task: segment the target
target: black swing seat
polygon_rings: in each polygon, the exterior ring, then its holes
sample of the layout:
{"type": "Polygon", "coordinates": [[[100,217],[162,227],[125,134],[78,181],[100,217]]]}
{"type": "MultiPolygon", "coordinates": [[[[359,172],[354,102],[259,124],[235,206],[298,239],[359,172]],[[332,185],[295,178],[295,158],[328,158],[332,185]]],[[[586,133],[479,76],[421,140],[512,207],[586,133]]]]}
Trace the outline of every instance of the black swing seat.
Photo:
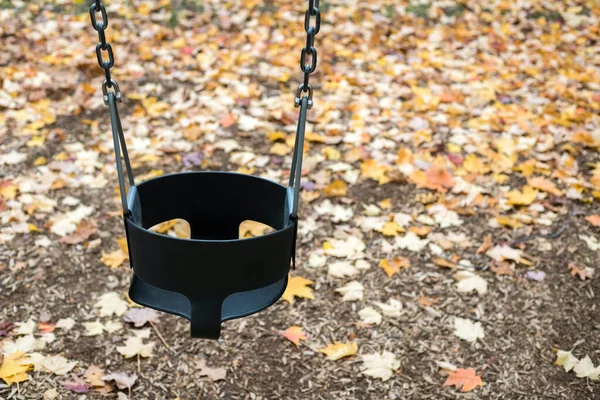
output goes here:
{"type": "Polygon", "coordinates": [[[148,307],[183,317],[191,321],[191,337],[208,338],[219,338],[221,322],[255,313],[269,306],[279,299],[286,287],[291,260],[293,256],[297,222],[290,218],[291,190],[280,184],[258,177],[235,173],[202,171],[161,176],[130,187],[127,202],[128,214],[124,217],[133,276],[129,292],[131,299],[135,302],[148,307]],[[185,219],[191,226],[191,239],[183,239],[156,233],[148,229],[155,225],[176,218],[185,219]],[[253,238],[239,239],[239,225],[246,220],[261,222],[275,229],[272,233],[253,238]]]}

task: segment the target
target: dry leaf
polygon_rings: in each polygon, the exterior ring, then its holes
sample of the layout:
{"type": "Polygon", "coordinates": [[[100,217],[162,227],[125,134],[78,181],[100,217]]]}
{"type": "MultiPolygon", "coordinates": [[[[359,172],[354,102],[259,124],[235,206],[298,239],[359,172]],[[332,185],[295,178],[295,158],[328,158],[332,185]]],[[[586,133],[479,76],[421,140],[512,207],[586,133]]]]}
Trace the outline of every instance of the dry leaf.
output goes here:
{"type": "Polygon", "coordinates": [[[408,269],[410,266],[410,259],[403,257],[397,257],[392,260],[384,259],[378,264],[385,272],[390,279],[394,274],[398,273],[402,269],[408,269]]]}
{"type": "Polygon", "coordinates": [[[382,353],[368,354],[361,356],[364,366],[362,370],[363,374],[374,378],[378,378],[383,381],[387,381],[392,377],[394,372],[400,367],[400,363],[394,354],[384,350],[382,353]]]}
{"type": "Polygon", "coordinates": [[[26,358],[24,353],[20,352],[15,352],[4,357],[0,366],[0,378],[4,380],[7,385],[10,386],[14,383],[26,381],[30,378],[26,372],[33,368],[33,364],[26,358]]]}
{"type": "Polygon", "coordinates": [[[301,340],[306,340],[307,338],[306,334],[305,333],[300,326],[292,326],[287,329],[283,332],[282,336],[289,340],[297,346],[299,346],[301,340]]]}
{"type": "Polygon", "coordinates": [[[443,385],[444,386],[454,386],[458,389],[461,389],[461,392],[469,392],[473,390],[479,386],[483,386],[483,382],[480,376],[476,375],[476,371],[470,368],[466,369],[458,368],[454,372],[450,373],[447,378],[443,385]]]}
{"type": "Polygon", "coordinates": [[[348,189],[348,188],[345,182],[339,179],[336,179],[323,190],[323,193],[328,197],[346,196],[348,189]]]}
{"type": "Polygon", "coordinates": [[[206,365],[206,359],[194,360],[196,366],[200,371],[200,376],[205,376],[209,377],[212,381],[225,380],[227,371],[225,368],[211,368],[206,365]]]}
{"type": "Polygon", "coordinates": [[[335,290],[337,292],[343,295],[342,301],[351,301],[362,300],[364,296],[364,286],[360,282],[356,281],[352,281],[342,287],[335,290]]]}
{"type": "Polygon", "coordinates": [[[538,195],[538,191],[531,187],[527,185],[523,187],[523,191],[521,192],[517,190],[513,190],[505,194],[508,200],[507,199],[507,204],[512,205],[517,205],[524,206],[532,204],[538,195]]]}
{"type": "Polygon", "coordinates": [[[117,316],[122,316],[126,312],[128,308],[128,304],[126,301],[122,300],[118,293],[114,292],[107,292],[100,296],[95,304],[95,307],[100,308],[100,317],[116,315],[117,316]]]}
{"type": "Polygon", "coordinates": [[[286,301],[290,304],[294,304],[294,297],[297,297],[310,299],[314,299],[313,289],[307,286],[313,284],[313,282],[307,279],[303,278],[299,276],[295,276],[289,278],[287,287],[281,298],[286,301]]]}
{"type": "Polygon", "coordinates": [[[466,319],[455,317],[454,322],[454,334],[460,338],[469,342],[474,342],[485,337],[484,331],[482,326],[480,322],[476,322],[469,319],[466,319]]]}
{"type": "Polygon", "coordinates": [[[335,361],[340,359],[346,357],[352,356],[356,354],[358,350],[358,346],[356,342],[347,342],[343,343],[335,341],[333,344],[330,344],[323,348],[319,349],[319,351],[327,356],[327,359],[335,361]]]}
{"type": "Polygon", "coordinates": [[[555,364],[563,367],[566,372],[569,372],[579,361],[575,356],[574,357],[570,351],[557,350],[557,358],[555,364]]]}

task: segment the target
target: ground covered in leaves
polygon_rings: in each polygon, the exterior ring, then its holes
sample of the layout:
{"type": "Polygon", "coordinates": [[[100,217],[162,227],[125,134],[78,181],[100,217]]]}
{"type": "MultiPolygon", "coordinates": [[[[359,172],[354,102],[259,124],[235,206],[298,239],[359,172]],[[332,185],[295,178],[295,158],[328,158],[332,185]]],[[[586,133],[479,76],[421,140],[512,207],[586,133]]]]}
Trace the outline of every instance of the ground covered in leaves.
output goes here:
{"type": "MultiPolygon", "coordinates": [[[[139,307],[126,298],[130,276],[107,113],[99,90],[103,75],[95,60],[96,32],[90,27],[87,3],[65,1],[0,1],[0,399],[112,398],[157,399],[586,399],[599,398],[600,324],[597,295],[600,246],[600,84],[599,3],[583,1],[321,1],[323,24],[316,41],[320,62],[311,82],[315,85],[315,107],[309,110],[297,262],[284,298],[256,316],[225,323],[219,341],[191,340],[188,321],[139,307]]],[[[297,116],[292,94],[302,78],[297,64],[304,41],[304,1],[108,1],[108,39],[115,53],[114,75],[125,97],[120,110],[137,181],[174,172],[213,169],[232,170],[287,182],[297,116]]],[[[183,221],[170,221],[156,228],[160,233],[184,237],[190,232],[183,221]]],[[[260,235],[265,228],[251,222],[240,229],[243,236],[260,235]]]]}

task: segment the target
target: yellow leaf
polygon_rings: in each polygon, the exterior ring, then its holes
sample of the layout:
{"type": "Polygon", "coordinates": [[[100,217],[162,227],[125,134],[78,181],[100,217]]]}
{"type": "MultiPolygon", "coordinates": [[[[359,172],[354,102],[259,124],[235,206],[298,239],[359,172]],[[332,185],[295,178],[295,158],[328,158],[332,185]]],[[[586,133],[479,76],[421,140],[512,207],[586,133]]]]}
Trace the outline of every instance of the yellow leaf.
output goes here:
{"type": "Polygon", "coordinates": [[[41,156],[43,157],[39,157],[34,161],[33,165],[35,166],[38,166],[45,165],[47,161],[46,157],[45,157],[41,156]]]}
{"type": "Polygon", "coordinates": [[[136,178],[136,182],[140,182],[144,181],[163,175],[163,171],[161,170],[151,170],[151,171],[145,174],[141,175],[136,178]]]}
{"type": "Polygon", "coordinates": [[[414,157],[412,152],[409,148],[403,147],[398,151],[397,155],[396,164],[400,165],[407,164],[413,164],[414,160],[414,157]]]}
{"type": "Polygon", "coordinates": [[[519,222],[520,221],[514,219],[507,216],[498,216],[497,218],[496,216],[496,221],[501,225],[510,227],[514,229],[518,228],[523,225],[519,222]]]}
{"type": "Polygon", "coordinates": [[[326,146],[328,147],[323,148],[321,152],[328,160],[336,161],[341,159],[341,155],[340,151],[335,148],[331,146],[326,146]]]}
{"type": "Polygon", "coordinates": [[[297,346],[301,345],[299,341],[308,339],[308,338],[302,328],[297,326],[293,326],[289,328],[283,333],[283,337],[284,337],[289,340],[297,346]]]}
{"type": "Polygon", "coordinates": [[[121,251],[126,254],[128,254],[127,238],[125,237],[121,237],[123,238],[117,239],[117,242],[121,251]]]}
{"type": "Polygon", "coordinates": [[[382,165],[378,164],[375,160],[371,159],[363,162],[360,166],[361,170],[363,176],[378,181],[381,186],[391,181],[385,174],[390,170],[390,167],[386,165],[382,165]]]}
{"type": "Polygon", "coordinates": [[[325,347],[318,350],[327,356],[327,359],[335,361],[340,359],[346,357],[352,356],[356,354],[358,350],[358,346],[356,342],[349,342],[343,343],[335,341],[333,344],[329,344],[325,347]]]}
{"type": "Polygon", "coordinates": [[[405,230],[399,225],[394,221],[389,221],[384,224],[384,225],[380,231],[385,235],[388,236],[396,236],[399,234],[397,233],[405,232],[405,230]]]}
{"type": "Polygon", "coordinates": [[[291,152],[291,148],[284,143],[276,142],[278,143],[274,143],[269,152],[270,154],[274,154],[280,156],[284,156],[290,153],[291,152]]]}
{"type": "Polygon", "coordinates": [[[403,257],[397,257],[390,261],[387,259],[382,259],[379,265],[385,272],[390,279],[394,274],[398,273],[402,269],[408,269],[410,266],[410,259],[403,257]]]}
{"type": "Polygon", "coordinates": [[[283,140],[285,140],[286,136],[284,132],[278,131],[273,132],[269,133],[268,138],[270,142],[275,142],[283,140]]]}
{"type": "Polygon", "coordinates": [[[287,287],[281,298],[286,301],[290,304],[294,304],[294,297],[305,298],[310,299],[314,299],[313,290],[312,288],[308,287],[308,285],[312,285],[314,282],[299,276],[295,276],[289,278],[287,287]]]}
{"type": "Polygon", "coordinates": [[[465,159],[463,164],[463,168],[468,172],[479,174],[484,174],[489,172],[489,168],[474,154],[469,154],[465,159]]]}
{"type": "Polygon", "coordinates": [[[539,192],[532,187],[527,185],[523,187],[523,191],[521,192],[517,190],[513,190],[505,194],[508,199],[507,204],[512,205],[528,205],[532,204],[539,192]]]}
{"type": "Polygon", "coordinates": [[[347,193],[348,188],[345,182],[339,179],[336,179],[323,190],[324,194],[328,197],[345,196],[347,193]]]}
{"type": "Polygon", "coordinates": [[[106,265],[113,269],[118,267],[123,264],[123,263],[127,258],[126,254],[121,249],[108,253],[102,252],[101,261],[106,265]]]}
{"type": "Polygon", "coordinates": [[[391,209],[392,207],[392,205],[391,198],[387,198],[379,202],[378,204],[381,208],[386,209],[391,209]]]}
{"type": "Polygon", "coordinates": [[[1,366],[0,367],[0,378],[4,380],[9,387],[14,383],[26,381],[30,378],[29,377],[26,372],[33,368],[33,364],[29,363],[29,359],[26,358],[24,352],[17,351],[5,357],[1,366]]]}
{"type": "Polygon", "coordinates": [[[1,197],[7,200],[11,200],[15,199],[16,196],[18,191],[18,186],[8,182],[3,183],[5,184],[0,184],[0,197],[1,197]]]}
{"type": "Polygon", "coordinates": [[[43,136],[34,136],[26,143],[27,147],[39,147],[43,146],[45,141],[45,137],[43,136]]]}

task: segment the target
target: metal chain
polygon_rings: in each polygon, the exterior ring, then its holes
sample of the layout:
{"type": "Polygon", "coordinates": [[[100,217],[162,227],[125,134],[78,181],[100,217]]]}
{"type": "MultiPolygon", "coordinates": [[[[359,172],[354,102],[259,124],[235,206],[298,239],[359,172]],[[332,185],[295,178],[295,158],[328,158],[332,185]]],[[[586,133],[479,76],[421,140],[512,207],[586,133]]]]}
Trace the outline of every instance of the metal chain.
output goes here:
{"type": "Polygon", "coordinates": [[[309,84],[310,76],[316,69],[317,63],[317,51],[314,45],[315,41],[315,37],[320,31],[321,16],[319,8],[319,0],[308,0],[308,8],[305,15],[304,27],[307,35],[305,47],[302,50],[300,60],[300,67],[304,75],[303,83],[299,85],[296,91],[294,103],[295,107],[299,107],[301,103],[301,93],[303,92],[308,93],[308,108],[312,108],[313,104],[313,87],[309,84]],[[315,17],[314,25],[311,25],[311,17],[315,17]],[[310,56],[309,60],[306,59],[310,56]]]}
{"type": "Polygon", "coordinates": [[[104,103],[108,105],[108,89],[110,88],[114,90],[115,96],[118,102],[122,102],[122,97],[118,83],[112,78],[110,70],[114,65],[114,56],[112,46],[106,40],[105,30],[108,26],[108,15],[105,7],[101,0],[94,0],[90,7],[90,15],[92,27],[98,32],[99,42],[96,46],[96,53],[98,64],[104,71],[105,75],[105,79],[102,84],[103,99],[104,103]],[[97,13],[101,13],[102,21],[97,21],[97,13]],[[106,52],[108,59],[103,58],[103,51],[106,52]]]}

